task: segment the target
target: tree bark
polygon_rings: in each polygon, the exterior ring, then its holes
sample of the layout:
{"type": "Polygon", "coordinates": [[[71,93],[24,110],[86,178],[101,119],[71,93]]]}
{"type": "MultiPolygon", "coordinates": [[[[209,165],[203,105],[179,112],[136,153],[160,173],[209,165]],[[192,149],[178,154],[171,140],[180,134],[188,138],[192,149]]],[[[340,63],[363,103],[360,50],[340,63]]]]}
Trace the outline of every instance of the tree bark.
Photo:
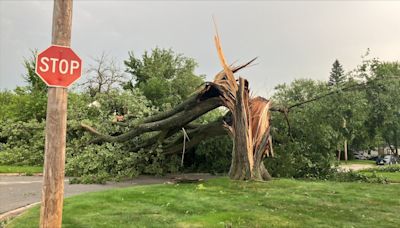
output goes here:
{"type": "Polygon", "coordinates": [[[229,172],[229,176],[233,179],[240,180],[246,180],[252,178],[252,168],[254,163],[253,154],[252,131],[251,133],[250,123],[248,101],[248,95],[245,91],[244,79],[239,78],[239,85],[238,90],[236,94],[236,102],[233,111],[233,125],[234,145],[232,154],[232,158],[231,167],[229,172]]]}
{"type": "Polygon", "coordinates": [[[271,176],[265,167],[263,163],[265,156],[270,155],[271,142],[270,138],[269,125],[270,118],[269,113],[270,102],[268,100],[258,97],[249,100],[249,92],[246,79],[239,78],[239,83],[236,95],[236,102],[232,111],[233,113],[232,133],[234,141],[234,146],[232,152],[232,160],[229,175],[231,179],[240,180],[270,180],[271,176]]]}

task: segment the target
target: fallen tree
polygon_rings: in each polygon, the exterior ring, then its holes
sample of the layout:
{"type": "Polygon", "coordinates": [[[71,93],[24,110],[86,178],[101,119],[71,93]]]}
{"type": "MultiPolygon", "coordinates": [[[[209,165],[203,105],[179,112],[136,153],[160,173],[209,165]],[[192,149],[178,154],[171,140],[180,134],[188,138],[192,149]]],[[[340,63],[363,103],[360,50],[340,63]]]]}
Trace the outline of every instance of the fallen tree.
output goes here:
{"type": "Polygon", "coordinates": [[[158,132],[153,136],[131,150],[134,151],[143,148],[151,151],[161,146],[165,154],[172,154],[179,153],[196,145],[206,138],[227,134],[233,139],[232,159],[229,173],[230,179],[241,180],[270,180],[271,177],[264,165],[263,160],[266,156],[273,155],[272,148],[272,141],[270,135],[270,112],[271,102],[261,97],[250,98],[248,81],[240,77],[236,79],[234,74],[252,63],[254,59],[243,65],[233,67],[228,65],[223,54],[218,35],[215,35],[215,42],[223,70],[216,75],[214,81],[206,83],[189,98],[171,110],[164,112],[139,120],[123,123],[128,126],[130,130],[124,133],[114,136],[103,134],[88,125],[82,124],[81,127],[95,136],[91,143],[114,142],[123,142],[149,132],[158,132]],[[203,125],[196,125],[191,122],[206,113],[221,106],[225,107],[230,111],[225,115],[214,122],[203,125]],[[188,142],[181,140],[185,137],[190,138],[188,142]]]}

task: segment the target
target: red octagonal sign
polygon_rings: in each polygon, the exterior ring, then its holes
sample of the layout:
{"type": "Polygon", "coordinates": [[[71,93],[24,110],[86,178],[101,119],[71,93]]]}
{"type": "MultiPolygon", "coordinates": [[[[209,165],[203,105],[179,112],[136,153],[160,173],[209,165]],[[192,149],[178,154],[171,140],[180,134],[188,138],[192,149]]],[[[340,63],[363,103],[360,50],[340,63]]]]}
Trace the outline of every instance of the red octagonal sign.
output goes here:
{"type": "Polygon", "coordinates": [[[53,45],[48,48],[44,51],[38,54],[36,61],[36,66],[35,71],[48,86],[53,87],[68,87],[81,76],[82,66],[82,62],[80,58],[74,53],[72,49],[68,47],[58,46],[53,45]]]}

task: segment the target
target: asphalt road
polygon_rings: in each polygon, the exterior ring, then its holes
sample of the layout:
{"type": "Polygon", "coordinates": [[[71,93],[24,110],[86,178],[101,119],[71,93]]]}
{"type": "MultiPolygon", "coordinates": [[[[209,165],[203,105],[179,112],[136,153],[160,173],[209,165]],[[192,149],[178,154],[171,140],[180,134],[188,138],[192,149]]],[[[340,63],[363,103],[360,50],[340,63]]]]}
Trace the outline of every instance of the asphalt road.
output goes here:
{"type": "MultiPolygon", "coordinates": [[[[40,202],[41,200],[42,176],[4,176],[0,175],[0,215],[7,212],[33,203],[40,202]]],[[[145,176],[141,176],[128,181],[118,182],[109,182],[103,185],[97,184],[92,184],[88,185],[82,184],[69,184],[67,178],[65,179],[64,192],[65,197],[87,192],[92,192],[115,188],[119,188],[138,185],[159,184],[164,183],[170,180],[174,177],[188,176],[194,178],[200,178],[207,179],[212,176],[205,174],[187,174],[185,175],[178,175],[162,177],[145,176]]]]}

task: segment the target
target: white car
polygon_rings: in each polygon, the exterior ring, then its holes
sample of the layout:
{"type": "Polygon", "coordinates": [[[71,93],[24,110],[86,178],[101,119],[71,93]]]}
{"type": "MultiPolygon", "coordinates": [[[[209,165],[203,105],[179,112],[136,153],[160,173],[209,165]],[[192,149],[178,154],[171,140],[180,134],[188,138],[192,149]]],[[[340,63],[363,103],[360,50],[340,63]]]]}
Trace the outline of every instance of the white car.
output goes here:
{"type": "Polygon", "coordinates": [[[376,161],[376,164],[379,165],[387,165],[398,164],[398,160],[395,156],[391,155],[386,155],[382,158],[378,158],[376,161]]]}

